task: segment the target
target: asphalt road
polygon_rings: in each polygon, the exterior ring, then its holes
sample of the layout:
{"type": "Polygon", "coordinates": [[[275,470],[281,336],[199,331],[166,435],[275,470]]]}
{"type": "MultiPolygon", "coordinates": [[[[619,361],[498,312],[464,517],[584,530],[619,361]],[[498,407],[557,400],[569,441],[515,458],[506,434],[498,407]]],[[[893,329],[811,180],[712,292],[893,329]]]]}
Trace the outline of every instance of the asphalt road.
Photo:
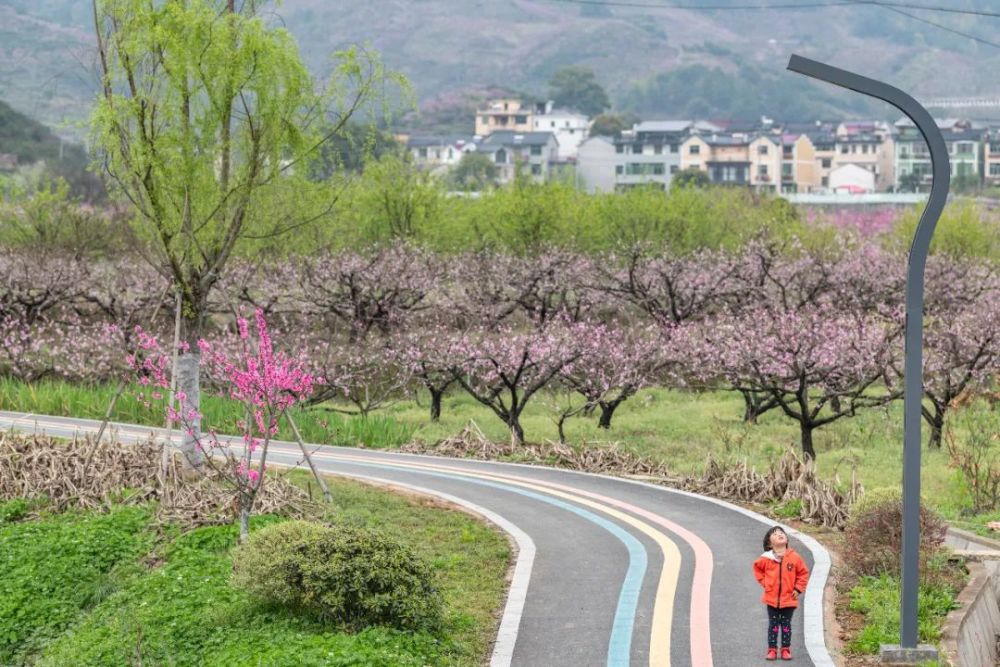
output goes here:
{"type": "MultiPolygon", "coordinates": [[[[327,473],[405,487],[457,503],[495,523],[518,543],[517,560],[491,663],[495,666],[556,667],[640,666],[745,667],[765,664],[766,613],[750,566],[762,551],[761,538],[772,521],[721,501],[629,480],[542,467],[326,446],[310,446],[317,467],[327,473]]],[[[829,565],[828,553],[812,539],[789,528],[792,547],[801,554],[813,573],[806,594],[792,621],[794,664],[829,667],[833,664],[823,642],[822,593],[829,565]]],[[[97,431],[97,421],[0,412],[0,427],[65,437],[97,431]]],[[[276,464],[294,465],[302,461],[301,451],[293,442],[272,443],[268,459],[276,464]]],[[[167,434],[149,427],[114,424],[117,439],[128,442],[167,434]]]]}

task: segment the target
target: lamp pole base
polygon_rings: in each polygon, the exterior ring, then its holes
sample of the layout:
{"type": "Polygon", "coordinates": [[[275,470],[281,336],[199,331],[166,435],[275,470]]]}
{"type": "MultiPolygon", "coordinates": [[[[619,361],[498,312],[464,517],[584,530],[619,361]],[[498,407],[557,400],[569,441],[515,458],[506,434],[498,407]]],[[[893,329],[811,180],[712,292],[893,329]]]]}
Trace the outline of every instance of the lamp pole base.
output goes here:
{"type": "Polygon", "coordinates": [[[907,665],[919,665],[928,662],[938,661],[940,658],[938,650],[933,646],[924,644],[920,644],[915,648],[905,648],[898,645],[880,645],[880,660],[883,665],[896,665],[900,666],[907,665]]]}

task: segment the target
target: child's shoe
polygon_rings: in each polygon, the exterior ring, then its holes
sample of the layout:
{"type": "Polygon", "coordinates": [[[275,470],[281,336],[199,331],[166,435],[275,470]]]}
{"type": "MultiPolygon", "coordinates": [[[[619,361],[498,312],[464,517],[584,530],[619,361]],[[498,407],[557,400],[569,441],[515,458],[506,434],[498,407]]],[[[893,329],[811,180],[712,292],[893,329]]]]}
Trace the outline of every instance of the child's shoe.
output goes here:
{"type": "Polygon", "coordinates": [[[766,660],[772,661],[777,659],[777,648],[769,648],[766,655],[766,660]]]}
{"type": "Polygon", "coordinates": [[[781,660],[792,660],[791,649],[786,647],[781,649],[781,660]]]}

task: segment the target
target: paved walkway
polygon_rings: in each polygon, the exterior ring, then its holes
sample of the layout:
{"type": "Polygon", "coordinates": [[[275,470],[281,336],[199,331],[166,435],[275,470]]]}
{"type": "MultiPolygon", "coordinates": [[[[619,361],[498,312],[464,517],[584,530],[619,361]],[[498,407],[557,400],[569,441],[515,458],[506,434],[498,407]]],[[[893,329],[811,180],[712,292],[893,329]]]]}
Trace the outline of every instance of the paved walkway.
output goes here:
{"type": "MultiPolygon", "coordinates": [[[[762,551],[761,538],[772,521],[746,510],[713,499],[623,479],[534,466],[413,455],[362,449],[318,446],[313,456],[318,468],[327,473],[404,487],[458,503],[494,522],[518,543],[517,563],[491,661],[493,666],[556,667],[648,666],[743,667],[768,664],[764,660],[766,614],[750,566],[762,551]]],[[[823,641],[822,593],[829,567],[828,553],[812,539],[788,528],[793,547],[803,556],[813,573],[803,603],[793,617],[793,653],[797,665],[833,666],[823,641]]],[[[56,437],[97,432],[97,421],[0,412],[0,428],[45,432],[56,437]]],[[[293,443],[278,442],[271,445],[269,462],[293,466],[301,460],[301,450],[293,443]]],[[[125,442],[166,436],[162,430],[130,425],[113,425],[118,439],[125,442]]]]}

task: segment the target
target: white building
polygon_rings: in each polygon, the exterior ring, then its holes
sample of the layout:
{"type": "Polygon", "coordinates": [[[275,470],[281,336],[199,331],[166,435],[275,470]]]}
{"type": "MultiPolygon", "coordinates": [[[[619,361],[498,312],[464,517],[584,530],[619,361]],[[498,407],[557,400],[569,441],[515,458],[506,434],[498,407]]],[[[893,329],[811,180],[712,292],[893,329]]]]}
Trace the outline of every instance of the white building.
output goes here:
{"type": "Polygon", "coordinates": [[[876,174],[869,169],[855,164],[845,164],[832,170],[829,176],[829,189],[836,194],[869,194],[875,192],[876,174]]]}
{"type": "Polygon", "coordinates": [[[533,118],[533,129],[537,132],[550,132],[555,135],[559,144],[559,152],[558,156],[560,160],[570,160],[576,158],[579,146],[586,140],[591,123],[587,116],[567,110],[552,109],[548,104],[545,114],[536,114],[533,118]]]}
{"type": "Polygon", "coordinates": [[[577,187],[592,193],[597,192],[610,192],[614,190],[616,185],[616,166],[620,160],[617,154],[614,141],[607,137],[600,136],[587,139],[579,146],[576,165],[577,187]]]}
{"type": "Polygon", "coordinates": [[[415,165],[434,171],[438,171],[452,167],[458,164],[464,154],[475,151],[477,147],[475,138],[470,136],[413,136],[407,140],[407,149],[411,154],[415,165]]]}

